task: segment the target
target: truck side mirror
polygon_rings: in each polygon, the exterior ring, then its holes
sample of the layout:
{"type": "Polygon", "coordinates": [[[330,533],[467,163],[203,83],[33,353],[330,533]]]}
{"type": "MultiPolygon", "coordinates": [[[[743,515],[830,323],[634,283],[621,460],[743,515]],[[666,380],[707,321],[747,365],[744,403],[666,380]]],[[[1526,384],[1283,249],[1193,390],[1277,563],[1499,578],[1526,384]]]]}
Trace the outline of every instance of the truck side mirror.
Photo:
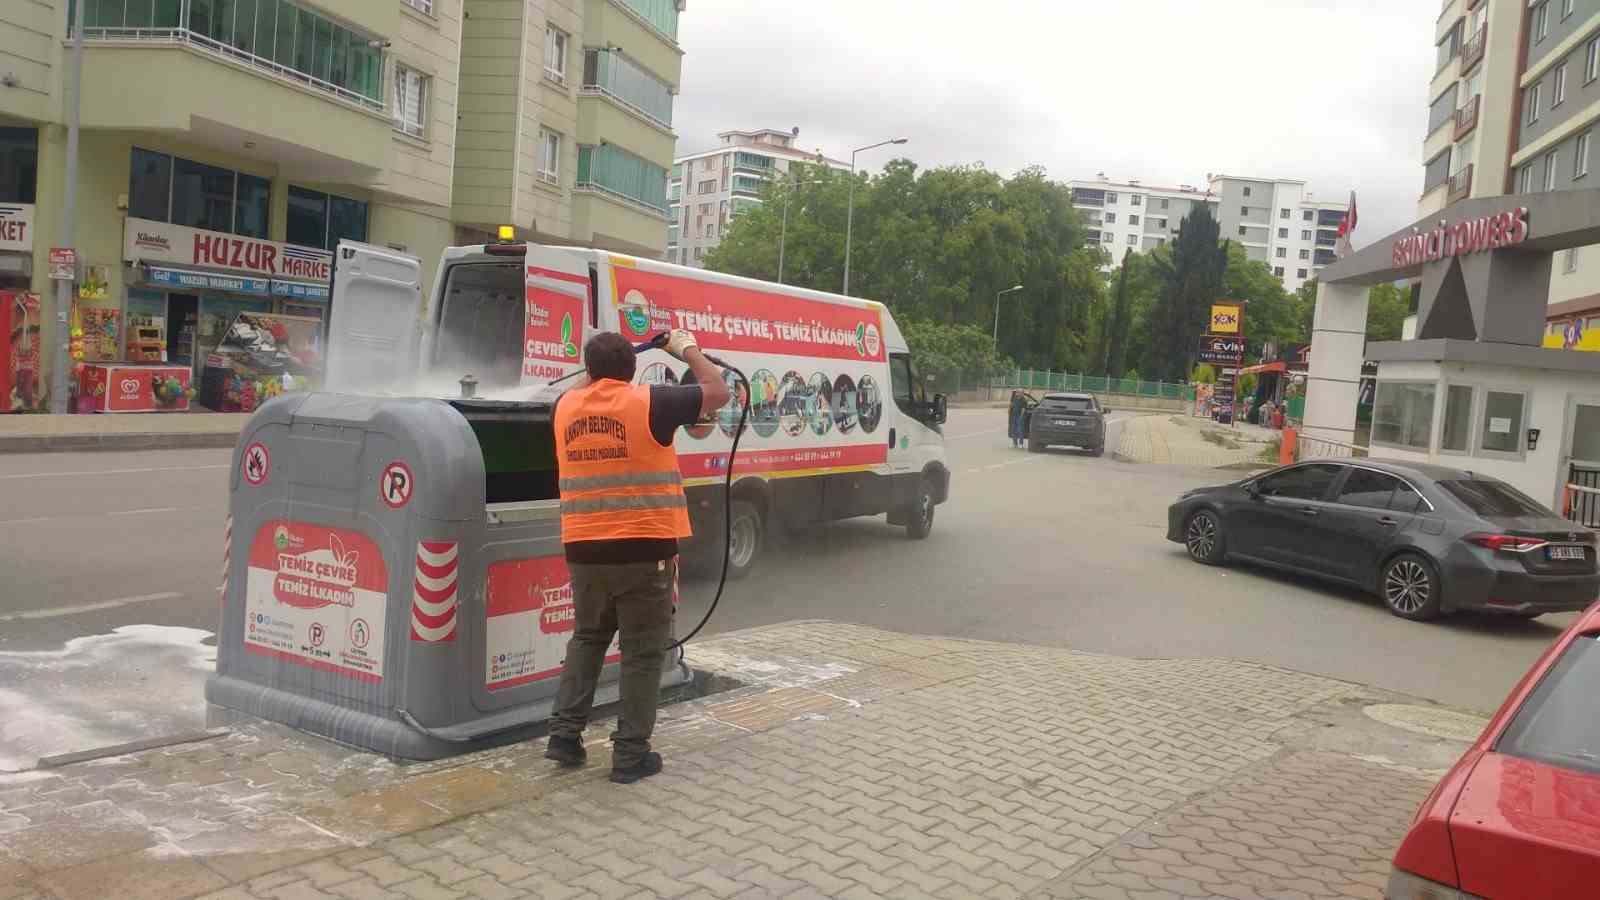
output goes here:
{"type": "Polygon", "coordinates": [[[947,404],[947,396],[943,394],[935,394],[932,403],[932,420],[933,424],[944,424],[947,420],[948,411],[947,404]]]}

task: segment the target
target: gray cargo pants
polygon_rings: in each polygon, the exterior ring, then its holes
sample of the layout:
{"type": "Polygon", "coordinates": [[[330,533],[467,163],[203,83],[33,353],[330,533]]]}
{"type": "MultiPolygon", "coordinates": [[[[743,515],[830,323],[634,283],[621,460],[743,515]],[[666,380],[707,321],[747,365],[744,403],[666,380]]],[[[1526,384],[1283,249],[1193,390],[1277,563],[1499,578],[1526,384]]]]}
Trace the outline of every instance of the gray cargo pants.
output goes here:
{"type": "Polygon", "coordinates": [[[606,650],[619,629],[621,636],[620,715],[613,741],[613,766],[621,768],[633,766],[648,751],[656,717],[661,671],[672,633],[675,560],[611,565],[569,564],[574,596],[576,628],[568,644],[555,709],[547,730],[551,736],[580,737],[590,716],[606,650]]]}

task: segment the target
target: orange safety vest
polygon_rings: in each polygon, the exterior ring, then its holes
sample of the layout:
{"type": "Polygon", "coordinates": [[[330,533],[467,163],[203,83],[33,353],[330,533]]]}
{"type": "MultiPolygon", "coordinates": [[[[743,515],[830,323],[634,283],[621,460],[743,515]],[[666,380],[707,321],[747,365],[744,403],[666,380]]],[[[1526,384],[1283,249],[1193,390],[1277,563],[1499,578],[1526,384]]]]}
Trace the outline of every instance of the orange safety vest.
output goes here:
{"type": "Polygon", "coordinates": [[[556,407],[555,424],[563,542],[686,538],[692,535],[676,450],[658,444],[650,429],[650,387],[604,378],[594,384],[567,392],[556,407]]]}

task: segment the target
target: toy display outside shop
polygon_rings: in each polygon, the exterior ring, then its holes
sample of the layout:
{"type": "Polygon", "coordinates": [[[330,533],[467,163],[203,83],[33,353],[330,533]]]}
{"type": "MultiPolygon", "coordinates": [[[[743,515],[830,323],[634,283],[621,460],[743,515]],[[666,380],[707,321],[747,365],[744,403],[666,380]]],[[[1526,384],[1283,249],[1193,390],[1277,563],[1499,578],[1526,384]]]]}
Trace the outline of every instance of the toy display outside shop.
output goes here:
{"type": "Polygon", "coordinates": [[[199,403],[211,410],[221,412],[251,412],[267,400],[286,392],[312,390],[321,385],[325,361],[323,324],[319,319],[284,315],[242,312],[236,315],[218,346],[207,356],[199,390],[199,403]]]}

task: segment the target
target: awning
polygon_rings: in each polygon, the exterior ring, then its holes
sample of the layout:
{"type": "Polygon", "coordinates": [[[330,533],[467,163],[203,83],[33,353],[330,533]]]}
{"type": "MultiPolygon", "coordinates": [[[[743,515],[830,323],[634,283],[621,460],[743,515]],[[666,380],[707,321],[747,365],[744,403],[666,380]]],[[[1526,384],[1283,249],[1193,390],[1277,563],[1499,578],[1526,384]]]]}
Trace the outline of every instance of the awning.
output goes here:
{"type": "Polygon", "coordinates": [[[1282,361],[1275,361],[1240,369],[1238,374],[1241,375],[1256,373],[1271,372],[1283,373],[1287,371],[1286,363],[1282,361]]]}
{"type": "Polygon", "coordinates": [[[224,291],[235,293],[269,296],[269,279],[218,272],[151,265],[147,264],[142,267],[146,283],[170,287],[224,291]]]}
{"type": "Polygon", "coordinates": [[[330,287],[327,283],[274,278],[271,283],[271,292],[273,296],[297,300],[306,300],[327,302],[330,297],[330,287]]]}

